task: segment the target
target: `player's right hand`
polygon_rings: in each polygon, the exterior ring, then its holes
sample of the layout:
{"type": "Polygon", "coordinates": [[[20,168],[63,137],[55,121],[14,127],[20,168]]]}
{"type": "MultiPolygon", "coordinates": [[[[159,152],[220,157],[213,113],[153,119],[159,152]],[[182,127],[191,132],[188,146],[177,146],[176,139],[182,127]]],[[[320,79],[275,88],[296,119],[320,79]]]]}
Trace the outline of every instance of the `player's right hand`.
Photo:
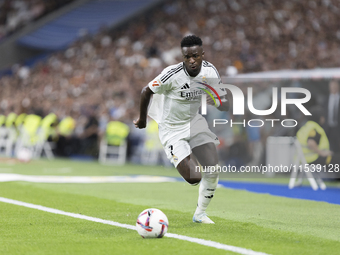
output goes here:
{"type": "Polygon", "coordinates": [[[146,127],[146,122],[148,121],[144,120],[143,120],[139,118],[138,119],[133,121],[134,124],[136,128],[142,129],[146,127]]]}

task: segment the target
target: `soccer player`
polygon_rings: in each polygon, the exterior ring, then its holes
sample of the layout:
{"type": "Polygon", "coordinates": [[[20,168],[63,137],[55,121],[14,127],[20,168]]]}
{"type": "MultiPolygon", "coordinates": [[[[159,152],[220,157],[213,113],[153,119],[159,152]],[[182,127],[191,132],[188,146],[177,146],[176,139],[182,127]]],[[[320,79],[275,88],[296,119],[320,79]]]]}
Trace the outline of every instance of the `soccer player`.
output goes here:
{"type": "MultiPolygon", "coordinates": [[[[191,185],[196,185],[200,182],[198,203],[192,222],[214,224],[212,220],[207,217],[206,210],[215,192],[218,182],[218,171],[208,171],[201,174],[200,169],[216,169],[218,162],[218,157],[216,147],[219,143],[218,137],[209,130],[206,120],[198,113],[201,102],[203,93],[207,93],[211,95],[213,91],[218,93],[221,100],[216,100],[215,106],[222,111],[228,111],[229,107],[229,103],[226,98],[226,92],[221,88],[212,88],[222,82],[217,70],[211,63],[203,60],[204,54],[201,39],[194,35],[190,35],[183,38],[181,42],[181,47],[183,58],[183,62],[167,67],[158,76],[142,89],[140,105],[140,117],[133,122],[137,128],[145,128],[147,123],[148,108],[151,97],[153,97],[151,106],[149,110],[149,116],[153,118],[159,125],[159,136],[168,158],[174,165],[183,178],[191,185]]],[[[215,100],[209,97],[207,104],[213,104],[215,100]]]]}

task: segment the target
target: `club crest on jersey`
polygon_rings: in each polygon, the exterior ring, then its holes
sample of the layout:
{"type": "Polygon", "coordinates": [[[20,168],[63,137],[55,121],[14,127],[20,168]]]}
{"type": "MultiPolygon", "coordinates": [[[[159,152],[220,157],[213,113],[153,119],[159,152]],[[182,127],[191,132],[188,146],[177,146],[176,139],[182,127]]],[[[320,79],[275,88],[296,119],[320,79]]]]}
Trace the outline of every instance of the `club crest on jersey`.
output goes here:
{"type": "Polygon", "coordinates": [[[178,157],[174,155],[173,154],[173,158],[174,162],[177,162],[178,161],[178,157]]]}

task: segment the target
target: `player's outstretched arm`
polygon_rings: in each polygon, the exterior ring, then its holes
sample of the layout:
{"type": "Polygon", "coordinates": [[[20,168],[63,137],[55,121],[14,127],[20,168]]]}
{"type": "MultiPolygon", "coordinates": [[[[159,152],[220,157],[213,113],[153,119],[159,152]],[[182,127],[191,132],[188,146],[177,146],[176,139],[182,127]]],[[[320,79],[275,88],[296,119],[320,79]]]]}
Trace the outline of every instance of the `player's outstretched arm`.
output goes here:
{"type": "Polygon", "coordinates": [[[140,113],[139,118],[133,121],[135,127],[141,129],[146,127],[147,121],[147,112],[151,96],[155,93],[154,92],[153,93],[147,84],[142,90],[140,100],[140,113]]]}

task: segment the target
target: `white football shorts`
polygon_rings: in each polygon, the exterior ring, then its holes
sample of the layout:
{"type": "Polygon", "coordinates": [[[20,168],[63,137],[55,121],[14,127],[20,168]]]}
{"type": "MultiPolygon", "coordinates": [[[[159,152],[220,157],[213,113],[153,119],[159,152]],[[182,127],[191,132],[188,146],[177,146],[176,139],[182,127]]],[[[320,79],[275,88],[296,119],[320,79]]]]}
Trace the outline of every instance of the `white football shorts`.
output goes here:
{"type": "Polygon", "coordinates": [[[220,143],[216,135],[210,130],[206,121],[201,115],[197,115],[190,124],[184,125],[176,125],[166,126],[159,123],[159,137],[165,151],[168,159],[173,163],[175,167],[185,158],[192,153],[192,148],[211,142],[218,146],[220,143]]]}

